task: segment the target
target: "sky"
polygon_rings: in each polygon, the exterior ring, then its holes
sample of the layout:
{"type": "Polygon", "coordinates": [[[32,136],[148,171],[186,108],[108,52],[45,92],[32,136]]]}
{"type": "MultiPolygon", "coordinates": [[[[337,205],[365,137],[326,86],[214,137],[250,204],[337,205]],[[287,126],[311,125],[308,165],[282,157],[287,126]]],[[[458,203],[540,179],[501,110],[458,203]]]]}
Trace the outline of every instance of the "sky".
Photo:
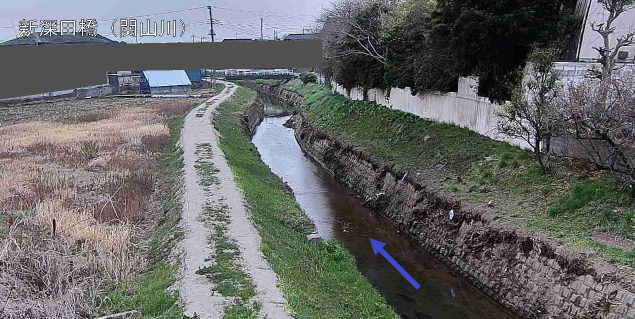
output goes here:
{"type": "Polygon", "coordinates": [[[0,42],[12,39],[19,35],[19,21],[36,19],[38,28],[34,31],[41,32],[40,20],[57,20],[59,29],[60,20],[76,21],[78,29],[80,19],[97,19],[97,33],[114,40],[131,43],[184,42],[211,42],[208,5],[212,7],[215,37],[215,43],[227,38],[260,38],[260,19],[263,18],[263,35],[265,39],[272,39],[275,31],[280,38],[289,33],[303,33],[303,29],[315,26],[315,20],[324,8],[331,8],[331,0],[216,0],[200,1],[190,0],[120,1],[114,0],[102,1],[59,0],[50,2],[23,0],[1,0],[0,9],[0,42]],[[167,21],[177,20],[177,37],[167,36],[166,31],[162,37],[154,36],[121,37],[120,31],[120,19],[136,19],[138,32],[142,21],[146,30],[148,18],[152,27],[156,21],[160,33],[162,19],[167,31],[167,21]],[[185,32],[180,36],[183,29],[180,20],[185,23],[185,32]],[[112,32],[113,20],[115,32],[116,36],[112,32]]]}

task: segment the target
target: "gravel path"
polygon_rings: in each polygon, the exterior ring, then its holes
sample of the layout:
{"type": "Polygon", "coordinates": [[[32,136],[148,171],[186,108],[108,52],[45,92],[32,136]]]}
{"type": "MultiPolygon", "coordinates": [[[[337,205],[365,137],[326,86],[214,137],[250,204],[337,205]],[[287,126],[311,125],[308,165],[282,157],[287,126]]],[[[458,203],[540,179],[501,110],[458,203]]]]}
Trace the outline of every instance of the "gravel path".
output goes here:
{"type": "Polygon", "coordinates": [[[184,254],[184,260],[182,268],[182,279],[179,286],[180,295],[184,305],[185,315],[190,316],[197,314],[200,319],[222,318],[223,308],[231,300],[213,292],[213,283],[203,275],[195,274],[196,270],[211,265],[214,259],[205,261],[214,254],[208,240],[211,230],[202,219],[203,207],[206,203],[221,203],[228,206],[229,222],[227,236],[235,240],[241,251],[243,270],[251,276],[256,286],[257,295],[253,298],[262,302],[262,308],[260,315],[269,318],[291,318],[287,310],[287,303],[277,286],[277,276],[268,264],[260,250],[260,238],[257,231],[252,224],[245,206],[242,193],[235,183],[230,169],[222,152],[218,146],[219,134],[211,124],[211,118],[217,106],[231,96],[238,89],[234,84],[222,82],[227,86],[220,94],[210,99],[192,111],[186,118],[181,136],[180,144],[184,152],[185,173],[184,208],[182,224],[186,234],[181,249],[184,254]],[[196,145],[200,143],[210,143],[212,147],[212,162],[219,171],[216,175],[221,182],[211,187],[207,193],[197,182],[198,176],[194,167],[196,159],[196,145]]]}

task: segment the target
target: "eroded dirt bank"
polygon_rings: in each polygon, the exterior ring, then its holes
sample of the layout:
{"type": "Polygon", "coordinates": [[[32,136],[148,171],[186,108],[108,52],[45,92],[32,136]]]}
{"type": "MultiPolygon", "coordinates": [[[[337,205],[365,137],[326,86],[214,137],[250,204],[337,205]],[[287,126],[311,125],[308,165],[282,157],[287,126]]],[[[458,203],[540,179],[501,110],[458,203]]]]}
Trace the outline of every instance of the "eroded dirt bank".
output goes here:
{"type": "MultiPolygon", "coordinates": [[[[489,295],[514,311],[528,318],[635,318],[634,274],[631,269],[610,264],[602,260],[590,260],[579,254],[568,252],[549,239],[521,228],[498,221],[491,212],[480,207],[468,207],[439,189],[424,177],[395,169],[382,160],[357,147],[330,136],[319,130],[301,113],[294,117],[296,138],[305,152],[317,161],[335,177],[365,199],[368,206],[381,214],[440,259],[489,295]]],[[[255,88],[264,93],[277,95],[282,98],[289,95],[289,91],[281,88],[258,84],[255,88]]]]}
{"type": "Polygon", "coordinates": [[[273,85],[261,83],[245,81],[240,83],[240,84],[255,90],[262,94],[261,96],[264,98],[275,98],[280,100],[279,104],[287,104],[294,107],[298,107],[302,104],[304,97],[300,94],[296,92],[283,88],[282,85],[273,85]]]}
{"type": "Polygon", "coordinates": [[[258,100],[252,104],[246,111],[243,116],[243,125],[248,136],[249,136],[250,140],[254,135],[258,126],[262,121],[264,117],[264,106],[261,101],[258,100]]]}

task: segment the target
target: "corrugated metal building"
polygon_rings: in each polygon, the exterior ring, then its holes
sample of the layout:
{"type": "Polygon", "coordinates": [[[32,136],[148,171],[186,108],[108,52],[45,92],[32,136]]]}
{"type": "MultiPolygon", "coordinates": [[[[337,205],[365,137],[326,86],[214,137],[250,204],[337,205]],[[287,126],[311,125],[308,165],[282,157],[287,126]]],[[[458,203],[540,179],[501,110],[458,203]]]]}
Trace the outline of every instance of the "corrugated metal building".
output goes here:
{"type": "Polygon", "coordinates": [[[192,84],[187,74],[184,70],[162,70],[160,71],[143,71],[140,82],[141,89],[142,93],[147,94],[181,93],[189,92],[192,84]]]}
{"type": "Polygon", "coordinates": [[[198,83],[202,80],[201,79],[202,74],[200,69],[198,70],[185,70],[187,74],[188,77],[192,83],[198,83]]]}

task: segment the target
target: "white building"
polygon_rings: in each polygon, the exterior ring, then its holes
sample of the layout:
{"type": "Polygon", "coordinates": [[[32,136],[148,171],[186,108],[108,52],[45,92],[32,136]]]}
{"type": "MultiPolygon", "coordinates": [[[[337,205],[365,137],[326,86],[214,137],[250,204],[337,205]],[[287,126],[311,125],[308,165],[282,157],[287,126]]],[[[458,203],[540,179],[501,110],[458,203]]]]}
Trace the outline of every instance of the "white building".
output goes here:
{"type": "MultiPolygon", "coordinates": [[[[599,57],[599,52],[593,48],[604,46],[603,39],[598,32],[593,31],[591,25],[595,22],[597,24],[605,23],[609,14],[597,0],[578,0],[577,8],[576,10],[577,14],[584,17],[584,24],[578,45],[577,54],[574,60],[585,62],[595,62],[599,57]]],[[[611,37],[611,41],[610,45],[614,46],[619,38],[632,30],[635,23],[635,8],[621,14],[613,23],[615,30],[611,37]]],[[[621,53],[618,55],[620,62],[635,62],[635,46],[630,46],[620,49],[621,53]]]]}

